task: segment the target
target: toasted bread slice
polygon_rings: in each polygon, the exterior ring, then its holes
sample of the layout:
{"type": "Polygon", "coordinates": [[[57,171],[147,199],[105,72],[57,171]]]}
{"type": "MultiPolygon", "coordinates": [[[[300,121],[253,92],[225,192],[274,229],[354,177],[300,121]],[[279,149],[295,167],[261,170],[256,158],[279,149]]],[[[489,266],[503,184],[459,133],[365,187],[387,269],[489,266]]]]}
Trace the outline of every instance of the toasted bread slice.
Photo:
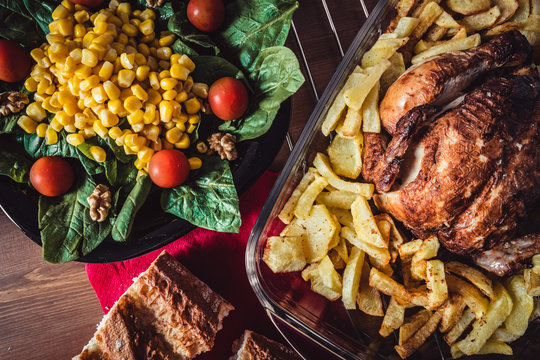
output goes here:
{"type": "Polygon", "coordinates": [[[233,345],[233,352],[235,353],[229,360],[300,360],[302,359],[294,350],[264,336],[246,329],[241,338],[236,340],[233,345]]]}

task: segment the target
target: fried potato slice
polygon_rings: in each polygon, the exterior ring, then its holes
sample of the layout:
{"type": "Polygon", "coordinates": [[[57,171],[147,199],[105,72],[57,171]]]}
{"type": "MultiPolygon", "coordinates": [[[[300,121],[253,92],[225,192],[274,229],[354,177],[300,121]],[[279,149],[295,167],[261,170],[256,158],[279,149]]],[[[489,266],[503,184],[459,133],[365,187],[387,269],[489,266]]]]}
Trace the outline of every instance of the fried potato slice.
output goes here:
{"type": "Polygon", "coordinates": [[[298,237],[303,236],[306,234],[306,229],[300,224],[299,219],[295,217],[296,218],[293,218],[291,222],[281,231],[280,236],[284,237],[285,236],[294,236],[298,237]]]}
{"type": "Polygon", "coordinates": [[[422,246],[423,242],[421,239],[417,239],[410,241],[403,244],[399,247],[399,254],[402,259],[413,258],[414,254],[418,252],[422,246]]]}
{"type": "Polygon", "coordinates": [[[369,285],[369,280],[370,268],[367,262],[364,261],[358,293],[356,299],[358,309],[369,315],[374,316],[384,316],[384,314],[380,292],[376,289],[370,286],[369,285]]]}
{"type": "Polygon", "coordinates": [[[504,287],[499,282],[495,282],[494,287],[496,296],[496,300],[491,302],[487,311],[480,319],[478,319],[473,323],[471,332],[463,339],[457,342],[453,345],[462,352],[467,355],[476,354],[489,339],[498,327],[502,324],[512,311],[512,299],[504,287]]]}
{"type": "Polygon", "coordinates": [[[512,17],[518,8],[518,4],[519,5],[517,0],[493,0],[493,3],[498,7],[500,11],[500,15],[497,20],[495,24],[496,25],[502,24],[503,23],[512,17]]]}
{"type": "Polygon", "coordinates": [[[491,5],[490,0],[477,0],[473,1],[469,0],[446,0],[446,4],[451,11],[464,15],[470,15],[474,14],[479,13],[488,9],[491,5]]]}
{"type": "Polygon", "coordinates": [[[445,333],[455,326],[457,322],[462,315],[466,305],[461,296],[457,294],[453,294],[446,302],[443,307],[443,312],[441,322],[439,326],[439,330],[441,333],[445,333]]]}
{"type": "Polygon", "coordinates": [[[527,294],[531,296],[540,296],[540,275],[536,274],[533,270],[534,269],[525,269],[524,272],[524,278],[527,288],[527,294]]]}
{"type": "Polygon", "coordinates": [[[355,226],[355,230],[359,237],[362,237],[368,243],[378,247],[388,247],[388,242],[382,236],[373,215],[369,204],[366,199],[366,198],[359,196],[353,203],[351,207],[351,213],[353,217],[353,221],[355,226]]]}
{"type": "Polygon", "coordinates": [[[447,273],[446,277],[448,288],[451,293],[456,293],[460,294],[467,305],[474,313],[477,319],[481,318],[485,315],[488,310],[489,306],[489,302],[487,298],[483,296],[479,289],[470,283],[455,276],[451,274],[447,273]]]}
{"type": "Polygon", "coordinates": [[[425,324],[411,337],[404,343],[400,345],[396,345],[394,348],[403,360],[413,354],[419,347],[425,343],[428,338],[437,328],[442,316],[441,310],[440,309],[433,313],[425,324]]]}
{"type": "Polygon", "coordinates": [[[334,249],[339,256],[343,259],[345,263],[347,263],[349,259],[349,251],[347,247],[346,241],[340,235],[340,241],[339,239],[338,245],[335,246],[334,249]]]}
{"type": "Polygon", "coordinates": [[[393,276],[394,271],[390,263],[386,263],[385,261],[381,261],[378,257],[369,256],[369,261],[371,265],[384,273],[389,276],[393,276]]]}
{"type": "Polygon", "coordinates": [[[401,284],[397,282],[389,276],[374,268],[372,268],[370,272],[369,284],[383,293],[387,295],[395,297],[402,303],[425,307],[429,306],[429,300],[426,292],[410,292],[401,284]]]}
{"type": "MultiPolygon", "coordinates": [[[[362,83],[355,87],[348,89],[345,93],[345,100],[348,107],[355,109],[360,110],[365,99],[371,90],[379,80],[381,76],[391,64],[387,59],[380,59],[377,63],[372,66],[365,68],[367,76],[362,83]]],[[[347,127],[347,123],[345,120],[343,132],[351,136],[356,136],[355,132],[350,134],[346,131],[347,127]]],[[[385,40],[396,40],[394,39],[382,39],[385,40]]]]}
{"type": "Polygon", "coordinates": [[[363,251],[358,248],[353,247],[347,264],[343,273],[343,278],[342,299],[345,309],[356,309],[356,300],[359,287],[365,255],[363,251]]]}
{"type": "Polygon", "coordinates": [[[402,325],[404,321],[405,307],[396,301],[395,297],[392,297],[387,308],[386,313],[383,319],[379,333],[382,337],[388,337],[391,333],[397,329],[402,325]]]}
{"type": "Polygon", "coordinates": [[[380,93],[384,94],[393,82],[394,83],[405,71],[405,66],[403,56],[400,52],[395,52],[389,59],[391,64],[389,68],[385,71],[381,77],[380,82],[380,93]]]}
{"type": "Polygon", "coordinates": [[[326,286],[323,281],[319,275],[318,267],[319,265],[317,262],[316,264],[312,264],[304,269],[302,272],[302,278],[306,281],[310,280],[312,292],[313,291],[325,297],[331,301],[337,300],[341,295],[341,291],[336,291],[326,286]]]}
{"type": "Polygon", "coordinates": [[[394,38],[390,37],[383,38],[379,38],[372,48],[364,54],[361,62],[362,68],[366,69],[372,67],[376,65],[383,60],[387,60],[396,53],[397,50],[401,47],[408,41],[407,37],[394,38]]]}
{"type": "Polygon", "coordinates": [[[303,248],[303,236],[295,237],[297,236],[286,237],[275,236],[268,238],[263,255],[263,260],[274,273],[282,272],[301,271],[306,265],[306,260],[303,248]]]}
{"type": "Polygon", "coordinates": [[[315,175],[319,173],[317,171],[314,167],[310,167],[304,175],[298,184],[285,204],[278,216],[281,221],[286,224],[290,223],[294,216],[294,211],[297,205],[298,201],[304,192],[311,182],[315,179],[315,175]]]}
{"type": "Polygon", "coordinates": [[[452,28],[460,28],[460,24],[447,12],[443,11],[435,21],[435,24],[443,28],[451,29],[452,28]]]}
{"type": "Polygon", "coordinates": [[[416,5],[411,16],[417,18],[418,18],[425,8],[429,3],[433,2],[437,4],[440,4],[441,0],[420,0],[416,5]]]}
{"type": "Polygon", "coordinates": [[[329,245],[333,242],[334,237],[340,226],[335,219],[329,212],[325,205],[314,205],[311,210],[310,215],[305,219],[298,219],[298,224],[306,230],[304,241],[304,252],[307,262],[310,263],[321,260],[326,254],[331,246],[329,245]]]}
{"type": "Polygon", "coordinates": [[[374,191],[374,185],[365,183],[349,182],[342,179],[333,171],[331,167],[330,162],[327,156],[321,153],[317,153],[313,162],[313,164],[317,169],[321,175],[325,177],[328,180],[329,184],[340,190],[349,191],[363,196],[369,198],[371,197],[374,191]]]}
{"type": "Polygon", "coordinates": [[[506,22],[487,30],[484,34],[485,37],[491,37],[499,35],[505,32],[518,29],[520,24],[516,22],[506,22]]]}
{"type": "MultiPolygon", "coordinates": [[[[482,347],[475,355],[488,354],[496,354],[509,355],[513,355],[513,351],[511,347],[507,344],[503,342],[492,340],[488,340],[482,347]]],[[[465,354],[460,351],[458,347],[451,347],[451,354],[453,359],[456,359],[465,355],[465,354]]]]}
{"type": "Polygon", "coordinates": [[[318,274],[322,281],[325,286],[335,291],[340,293],[342,290],[342,279],[339,273],[335,269],[333,264],[327,254],[321,260],[317,269],[318,270],[318,274]]]}
{"type": "Polygon", "coordinates": [[[380,82],[378,81],[373,87],[367,96],[362,106],[363,127],[362,128],[364,132],[376,133],[380,133],[381,129],[381,125],[379,113],[379,100],[380,82]]]}
{"type": "Polygon", "coordinates": [[[461,25],[465,27],[467,32],[470,33],[488,28],[494,25],[501,14],[500,10],[498,6],[494,6],[487,11],[480,13],[463,17],[460,21],[461,25]]]}
{"type": "Polygon", "coordinates": [[[337,95],[329,109],[327,113],[324,121],[322,125],[322,133],[327,136],[335,129],[339,122],[345,114],[346,106],[344,94],[350,89],[359,86],[364,80],[367,76],[362,73],[362,69],[358,66],[353,73],[349,76],[343,87],[337,95]]]}
{"type": "Polygon", "coordinates": [[[412,51],[417,42],[419,41],[429,28],[441,14],[444,10],[435,2],[428,2],[423,8],[421,12],[418,16],[419,22],[415,29],[410,35],[407,44],[402,48],[402,52],[406,61],[412,58],[412,51]]]}
{"type": "Polygon", "coordinates": [[[326,186],[328,185],[328,181],[323,177],[317,174],[312,182],[308,186],[302,194],[298,200],[294,213],[298,218],[304,219],[308,217],[314,202],[317,197],[326,186]]]}
{"type": "Polygon", "coordinates": [[[399,329],[399,339],[398,344],[401,345],[403,344],[416,332],[428,321],[432,314],[429,310],[424,309],[411,316],[405,319],[404,323],[399,329]]]}
{"type": "Polygon", "coordinates": [[[529,319],[534,307],[533,297],[527,294],[526,284],[523,275],[515,275],[504,280],[504,285],[510,296],[513,304],[512,309],[510,313],[504,322],[504,329],[511,334],[521,337],[527,329],[529,319]]]}
{"type": "Polygon", "coordinates": [[[421,280],[426,279],[426,260],[432,258],[436,256],[439,248],[440,247],[439,242],[436,236],[432,236],[427,239],[422,241],[422,243],[419,248],[414,254],[411,261],[411,273],[414,279],[421,280]]]}
{"type": "Polygon", "coordinates": [[[431,47],[427,50],[420,53],[414,56],[411,60],[411,64],[417,64],[424,61],[429,58],[436,55],[448,52],[459,50],[465,50],[477,46],[481,43],[481,37],[478,33],[462,39],[452,39],[431,47]]]}
{"type": "Polygon", "coordinates": [[[352,216],[350,212],[350,210],[346,210],[341,208],[333,207],[328,207],[329,211],[338,219],[338,222],[344,226],[350,227],[351,229],[354,228],[354,225],[352,216]]]}
{"type": "Polygon", "coordinates": [[[448,297],[448,290],[445,277],[445,267],[442,261],[438,260],[428,260],[426,268],[426,283],[429,293],[430,308],[434,309],[440,306],[445,302],[448,297]]]}
{"type": "Polygon", "coordinates": [[[401,17],[398,22],[393,32],[397,37],[398,38],[405,38],[409,36],[417,25],[418,25],[419,21],[417,18],[411,17],[401,17]]]}
{"type": "Polygon", "coordinates": [[[381,264],[388,264],[390,260],[390,255],[386,247],[377,247],[370,243],[369,243],[363,238],[358,237],[356,231],[349,227],[345,226],[341,228],[341,236],[354,246],[358,247],[372,257],[379,259],[381,264]]]}
{"type": "Polygon", "coordinates": [[[340,255],[336,250],[336,247],[335,247],[329,251],[327,255],[329,257],[333,264],[335,269],[338,270],[344,269],[346,265],[346,263],[340,255]]]}
{"type": "Polygon", "coordinates": [[[524,22],[528,17],[530,13],[530,4],[529,0],[518,0],[518,7],[514,14],[510,19],[509,21],[512,22],[524,22]]]}
{"type": "Polygon", "coordinates": [[[345,176],[352,179],[356,179],[360,175],[362,168],[362,160],[363,138],[362,132],[353,138],[345,138],[341,136],[336,136],[328,148],[327,151],[332,167],[337,175],[345,176]]]}
{"type": "Polygon", "coordinates": [[[443,38],[446,34],[448,30],[448,28],[441,27],[435,24],[430,27],[430,28],[426,33],[424,36],[425,39],[429,41],[438,41],[443,38]]]}
{"type": "Polygon", "coordinates": [[[316,199],[317,203],[323,204],[327,206],[327,207],[338,208],[346,210],[350,209],[351,206],[358,196],[358,194],[352,193],[347,191],[335,190],[337,191],[322,192],[318,195],[316,199]]]}
{"type": "Polygon", "coordinates": [[[444,339],[447,344],[452,346],[459,338],[468,327],[472,323],[475,318],[474,314],[469,307],[462,314],[461,316],[454,326],[444,335],[444,339]]]}
{"type": "Polygon", "coordinates": [[[446,270],[454,274],[466,279],[476,286],[482,293],[492,300],[496,299],[495,298],[495,294],[493,289],[492,282],[483,272],[478,269],[455,261],[446,262],[445,266],[446,270]]]}
{"type": "Polygon", "coordinates": [[[453,33],[452,40],[463,39],[467,37],[467,33],[465,28],[463,27],[461,27],[454,35],[453,33]]]}

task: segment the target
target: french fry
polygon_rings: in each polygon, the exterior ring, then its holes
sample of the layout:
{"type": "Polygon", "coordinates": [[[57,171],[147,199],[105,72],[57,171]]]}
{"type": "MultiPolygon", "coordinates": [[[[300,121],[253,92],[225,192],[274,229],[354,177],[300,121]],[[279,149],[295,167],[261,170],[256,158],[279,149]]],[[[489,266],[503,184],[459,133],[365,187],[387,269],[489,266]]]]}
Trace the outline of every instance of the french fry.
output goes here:
{"type": "Polygon", "coordinates": [[[395,262],[399,254],[398,249],[404,242],[403,236],[401,234],[390,215],[384,213],[375,216],[376,219],[383,219],[390,223],[391,228],[390,229],[390,237],[388,249],[389,249],[391,256],[391,262],[395,262]]]}
{"type": "Polygon", "coordinates": [[[496,25],[502,24],[512,17],[518,8],[518,4],[519,5],[517,0],[493,0],[493,3],[498,7],[500,11],[500,15],[495,24],[496,25]]]}
{"type": "Polygon", "coordinates": [[[429,41],[437,41],[443,38],[446,34],[448,30],[447,28],[443,27],[441,27],[435,24],[428,30],[424,36],[425,39],[429,41]]]}
{"type": "MultiPolygon", "coordinates": [[[[365,69],[367,76],[358,86],[348,89],[344,94],[346,103],[349,107],[357,110],[361,109],[365,99],[371,90],[379,80],[384,71],[390,66],[390,62],[386,59],[381,59],[376,64],[365,69]]],[[[350,135],[355,137],[356,133],[349,133],[346,129],[348,125],[345,120],[343,133],[350,135]]]]}
{"type": "Polygon", "coordinates": [[[403,56],[400,52],[395,52],[389,59],[391,66],[385,71],[381,77],[380,82],[380,93],[384,94],[391,84],[397,80],[405,71],[405,66],[403,56]]]}
{"type": "Polygon", "coordinates": [[[329,249],[332,242],[337,231],[339,231],[339,224],[329,212],[325,205],[314,205],[311,210],[310,216],[305,219],[298,219],[298,223],[306,230],[304,241],[304,253],[306,257],[306,261],[309,263],[315,262],[321,260],[326,254],[329,249]]]}
{"type": "Polygon", "coordinates": [[[328,208],[330,212],[331,213],[337,217],[339,223],[345,226],[352,228],[350,229],[354,228],[354,225],[352,217],[350,210],[341,209],[341,208],[332,207],[328,207],[328,208]]]}
{"type": "Polygon", "coordinates": [[[331,165],[337,175],[345,176],[349,178],[355,179],[360,175],[362,168],[362,158],[363,136],[360,132],[355,138],[345,138],[341,136],[336,136],[328,148],[327,151],[331,165]]]}
{"type": "Polygon", "coordinates": [[[391,333],[400,327],[404,323],[405,306],[399,304],[393,296],[390,300],[388,307],[379,331],[379,334],[384,337],[388,337],[391,333]]]}
{"type": "Polygon", "coordinates": [[[300,271],[305,267],[306,263],[303,247],[303,237],[279,237],[276,236],[268,238],[263,255],[263,260],[274,273],[283,272],[300,271]]]}
{"type": "Polygon", "coordinates": [[[361,109],[362,113],[363,121],[363,131],[366,132],[376,133],[380,133],[381,129],[381,124],[379,114],[379,98],[380,82],[378,81],[373,87],[366,97],[361,109]]]}
{"type": "Polygon", "coordinates": [[[362,271],[365,254],[363,251],[355,247],[353,247],[347,264],[343,273],[343,278],[342,299],[345,309],[356,309],[356,299],[360,282],[362,271]]]}
{"type": "Polygon", "coordinates": [[[432,2],[438,4],[442,1],[440,0],[420,0],[414,9],[414,10],[411,15],[412,17],[417,18],[418,18],[428,4],[432,2]]]}
{"type": "MultiPolygon", "coordinates": [[[[511,347],[503,342],[492,340],[488,340],[482,347],[475,355],[488,354],[496,354],[509,355],[513,355],[513,351],[511,347]]],[[[451,347],[451,354],[453,359],[456,359],[465,355],[465,354],[460,351],[458,347],[451,347]]]]}
{"type": "Polygon", "coordinates": [[[447,344],[452,346],[459,338],[467,328],[471,324],[475,318],[474,313],[468,308],[467,308],[453,327],[444,335],[444,339],[447,344]]]}
{"type": "Polygon", "coordinates": [[[348,107],[347,110],[346,115],[342,122],[340,122],[336,128],[336,132],[343,138],[354,138],[361,135],[360,129],[361,129],[363,121],[363,114],[361,110],[348,107]],[[351,132],[354,132],[355,135],[351,135],[351,132]],[[345,128],[345,124],[347,124],[347,128],[345,128]]]}
{"type": "Polygon", "coordinates": [[[467,33],[465,28],[463,27],[462,27],[452,36],[452,40],[463,39],[467,37],[467,33]]]}
{"type": "Polygon", "coordinates": [[[328,185],[328,181],[323,177],[319,175],[315,175],[314,181],[310,183],[298,200],[294,213],[298,218],[305,219],[309,216],[312,207],[315,200],[324,188],[328,185]]]}
{"type": "Polygon", "coordinates": [[[353,217],[353,221],[355,226],[355,230],[357,234],[370,244],[377,247],[388,247],[388,242],[383,239],[366,198],[359,196],[353,203],[351,207],[351,213],[353,217]]]}
{"type": "Polygon", "coordinates": [[[416,2],[416,0],[400,0],[397,6],[397,11],[399,18],[407,16],[414,6],[416,2]]]}
{"type": "Polygon", "coordinates": [[[376,289],[370,286],[369,285],[370,268],[366,261],[364,261],[363,266],[360,283],[359,289],[356,300],[358,307],[358,309],[369,315],[374,316],[384,316],[383,308],[382,303],[380,292],[376,289]]]}
{"type": "Polygon", "coordinates": [[[394,347],[402,359],[408,357],[414,353],[421,345],[425,343],[428,338],[436,329],[442,317],[442,313],[440,309],[432,314],[428,321],[411,337],[404,343],[400,345],[397,345],[394,347]]]}
{"type": "Polygon", "coordinates": [[[514,14],[509,20],[511,22],[524,22],[528,17],[530,13],[530,4],[529,0],[518,0],[518,7],[514,14]]]}
{"type": "Polygon", "coordinates": [[[493,289],[492,282],[485,274],[476,268],[457,262],[453,261],[445,263],[446,270],[452,273],[462,277],[468,280],[478,288],[485,295],[492,300],[496,299],[495,298],[495,294],[493,289]]]}
{"type": "Polygon", "coordinates": [[[341,236],[354,246],[358,247],[369,255],[373,257],[378,259],[382,264],[389,263],[390,259],[390,255],[387,248],[383,247],[377,247],[371,244],[366,242],[362,237],[362,239],[358,237],[356,232],[350,227],[345,226],[341,228],[341,236]]]}
{"type": "Polygon", "coordinates": [[[294,211],[296,207],[298,201],[301,196],[309,185],[315,178],[317,171],[314,167],[310,167],[297,186],[289,198],[281,211],[278,216],[281,221],[286,224],[290,223],[294,216],[294,211]]]}
{"type": "Polygon", "coordinates": [[[321,153],[317,153],[313,162],[314,166],[316,167],[320,174],[326,178],[331,185],[340,190],[348,191],[370,198],[374,191],[374,185],[370,184],[344,181],[335,174],[331,167],[329,160],[327,156],[321,153]]]}
{"type": "Polygon", "coordinates": [[[341,293],[342,289],[342,279],[335,269],[333,264],[327,254],[320,262],[317,268],[318,274],[324,285],[325,286],[336,292],[341,293]]]}
{"type": "Polygon", "coordinates": [[[451,293],[456,293],[460,294],[467,305],[474,313],[477,319],[482,318],[487,312],[489,307],[489,303],[488,299],[483,296],[479,289],[470,283],[459,278],[451,274],[447,273],[446,277],[448,288],[451,293]]]}
{"type": "Polygon", "coordinates": [[[496,282],[494,288],[496,295],[496,300],[491,302],[487,311],[480,319],[478,319],[473,323],[471,332],[463,339],[453,345],[462,352],[467,355],[471,355],[477,353],[488,340],[495,331],[505,320],[511,312],[512,308],[512,300],[510,296],[503,286],[500,283],[496,282]]]}
{"type": "Polygon", "coordinates": [[[335,269],[338,270],[344,269],[346,265],[346,263],[336,250],[336,247],[335,247],[329,251],[327,255],[329,255],[328,256],[332,262],[335,269]]]}
{"type": "Polygon", "coordinates": [[[335,246],[334,249],[339,256],[346,262],[348,262],[349,258],[349,252],[346,243],[345,239],[343,239],[340,235],[340,239],[338,245],[335,246]]]}
{"type": "Polygon", "coordinates": [[[485,29],[490,27],[494,25],[501,14],[498,6],[494,6],[488,10],[484,12],[472,15],[466,16],[459,22],[465,27],[467,32],[469,33],[485,29]]]}
{"type": "Polygon", "coordinates": [[[426,278],[426,260],[432,258],[436,256],[440,245],[438,240],[436,236],[432,236],[427,239],[423,241],[418,250],[414,254],[411,261],[411,273],[414,279],[421,280],[426,278]]]}
{"type": "Polygon", "coordinates": [[[447,0],[446,4],[450,10],[463,15],[470,15],[474,14],[479,13],[488,9],[491,5],[490,0],[478,0],[474,1],[466,0],[447,0]]]}
{"type": "Polygon", "coordinates": [[[376,222],[378,228],[381,234],[384,243],[389,243],[391,230],[391,226],[390,222],[385,219],[381,217],[376,215],[374,218],[376,222]]]}
{"type": "Polygon", "coordinates": [[[293,218],[291,222],[281,231],[280,236],[285,237],[285,236],[298,237],[303,236],[306,234],[306,230],[300,223],[298,218],[293,218]]]}
{"type": "Polygon", "coordinates": [[[372,48],[364,54],[361,62],[362,68],[366,69],[373,66],[377,65],[380,61],[389,59],[391,57],[395,54],[397,50],[401,47],[409,40],[406,36],[402,38],[379,38],[372,48]]]}
{"type": "Polygon", "coordinates": [[[504,280],[504,284],[511,298],[513,306],[510,313],[504,323],[504,329],[510,333],[520,337],[524,334],[528,326],[528,321],[534,307],[533,297],[527,294],[526,284],[522,275],[515,275],[504,280]]]}
{"type": "Polygon", "coordinates": [[[454,28],[460,28],[460,24],[447,12],[443,11],[435,21],[435,24],[440,27],[449,29],[454,28]]]}
{"type": "Polygon", "coordinates": [[[411,64],[416,64],[422,62],[427,59],[433,56],[444,53],[459,50],[465,50],[479,45],[481,41],[481,37],[480,34],[475,34],[470,36],[463,39],[452,39],[431,47],[427,50],[420,53],[414,56],[411,60],[411,64]]]}
{"type": "Polygon", "coordinates": [[[371,265],[384,273],[389,276],[393,276],[393,269],[390,263],[386,263],[385,261],[381,261],[378,257],[369,256],[369,261],[371,265]]]}
{"type": "Polygon", "coordinates": [[[438,307],[444,303],[448,297],[448,290],[445,278],[445,268],[443,262],[439,260],[427,260],[426,275],[426,284],[429,291],[430,308],[434,309],[438,307]]]}
{"type": "Polygon", "coordinates": [[[439,330],[441,333],[445,333],[455,326],[459,319],[462,315],[466,305],[461,296],[457,294],[453,294],[446,302],[443,308],[443,312],[441,322],[439,326],[439,330]]]}
{"type": "Polygon", "coordinates": [[[402,48],[402,52],[406,61],[412,58],[412,51],[415,45],[422,37],[429,28],[441,14],[444,10],[435,2],[427,2],[423,8],[418,16],[412,16],[414,17],[418,17],[419,23],[412,33],[410,34],[408,42],[402,48]]]}
{"type": "Polygon", "coordinates": [[[346,108],[345,98],[344,95],[349,89],[357,86],[363,82],[366,77],[366,75],[360,72],[361,68],[357,67],[358,69],[350,75],[343,87],[337,95],[329,109],[325,119],[322,125],[322,133],[327,136],[335,129],[339,121],[344,115],[346,108]]]}
{"type": "Polygon", "coordinates": [[[341,295],[341,291],[336,291],[324,285],[323,281],[319,275],[318,268],[319,264],[311,264],[302,271],[302,276],[305,281],[310,281],[312,291],[313,291],[323,296],[332,301],[338,300],[341,295]]]}
{"type": "Polygon", "coordinates": [[[404,287],[389,276],[374,268],[372,268],[370,272],[369,284],[383,293],[387,295],[395,297],[403,303],[412,304],[418,306],[426,307],[430,304],[426,293],[414,293],[407,291],[404,287]]]}
{"type": "Polygon", "coordinates": [[[405,38],[409,36],[417,25],[418,25],[419,21],[417,18],[411,17],[405,17],[405,16],[400,18],[393,32],[397,37],[398,38],[405,38]]]}
{"type": "Polygon", "coordinates": [[[491,37],[499,35],[505,32],[518,29],[520,24],[516,22],[506,22],[487,30],[484,34],[485,37],[491,37]]]}
{"type": "Polygon", "coordinates": [[[357,194],[346,191],[337,190],[337,191],[326,192],[322,192],[317,196],[316,201],[321,204],[323,204],[329,207],[345,209],[346,210],[350,209],[351,206],[358,196],[357,194]]]}
{"type": "Polygon", "coordinates": [[[420,239],[417,239],[410,241],[403,244],[399,247],[399,254],[402,259],[412,258],[420,249],[423,243],[424,242],[420,239]]]}
{"type": "Polygon", "coordinates": [[[421,281],[414,279],[411,274],[410,267],[410,258],[406,259],[401,259],[401,264],[403,283],[405,287],[409,289],[412,288],[416,288],[420,286],[421,285],[421,281]]]}
{"type": "Polygon", "coordinates": [[[398,344],[401,345],[405,343],[410,337],[428,321],[432,314],[429,310],[424,309],[411,316],[405,319],[404,323],[399,329],[399,340],[398,344]]]}

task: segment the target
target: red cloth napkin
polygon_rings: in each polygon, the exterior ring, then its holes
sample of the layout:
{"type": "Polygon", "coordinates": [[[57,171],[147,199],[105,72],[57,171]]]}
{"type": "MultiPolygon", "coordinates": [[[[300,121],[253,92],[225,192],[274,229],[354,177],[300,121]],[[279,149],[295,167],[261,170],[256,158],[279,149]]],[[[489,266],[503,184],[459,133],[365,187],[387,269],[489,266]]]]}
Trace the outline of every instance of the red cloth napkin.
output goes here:
{"type": "Polygon", "coordinates": [[[266,335],[280,342],[285,343],[271,323],[255,295],[247,279],[244,257],[246,245],[252,228],[268,194],[277,177],[276,173],[266,172],[253,187],[240,197],[240,208],[242,216],[242,225],[238,234],[221,233],[199,228],[163,248],[137,258],[121,262],[105,264],[86,264],[86,269],[89,280],[96,293],[104,312],[108,312],[114,303],[132,283],[134,278],[147,269],[154,259],[165,249],[187,267],[196,276],[208,284],[211,288],[233,304],[235,310],[225,319],[223,328],[217,335],[214,350],[202,355],[197,359],[226,359],[232,354],[231,347],[234,340],[240,337],[246,328],[266,335]]]}

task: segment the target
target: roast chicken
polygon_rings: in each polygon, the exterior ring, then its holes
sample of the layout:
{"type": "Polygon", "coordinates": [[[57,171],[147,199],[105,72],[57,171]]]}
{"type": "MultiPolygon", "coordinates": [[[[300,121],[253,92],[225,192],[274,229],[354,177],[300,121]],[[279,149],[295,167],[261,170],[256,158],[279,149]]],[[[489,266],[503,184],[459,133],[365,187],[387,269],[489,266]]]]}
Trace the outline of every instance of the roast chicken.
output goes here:
{"type": "Polygon", "coordinates": [[[538,203],[540,191],[540,79],[537,70],[523,65],[528,61],[531,51],[525,38],[517,32],[510,32],[474,49],[444,54],[425,62],[406,73],[391,86],[381,104],[394,109],[385,119],[381,105],[381,119],[392,139],[388,142],[384,134],[365,133],[364,162],[362,172],[364,179],[374,183],[379,193],[374,195],[376,205],[403,223],[414,235],[423,238],[435,233],[447,249],[456,254],[469,256],[480,266],[501,276],[522,268],[529,257],[540,252],[540,239],[537,233],[520,235],[520,225],[538,203]],[[458,101],[447,104],[474,81],[481,83],[458,101]],[[423,95],[409,90],[412,75],[422,84],[423,95]],[[505,66],[511,68],[484,74],[482,79],[476,80],[488,69],[505,66]],[[403,113],[396,122],[392,115],[396,113],[403,113]],[[447,109],[441,112],[441,105],[447,105],[447,109]]]}

